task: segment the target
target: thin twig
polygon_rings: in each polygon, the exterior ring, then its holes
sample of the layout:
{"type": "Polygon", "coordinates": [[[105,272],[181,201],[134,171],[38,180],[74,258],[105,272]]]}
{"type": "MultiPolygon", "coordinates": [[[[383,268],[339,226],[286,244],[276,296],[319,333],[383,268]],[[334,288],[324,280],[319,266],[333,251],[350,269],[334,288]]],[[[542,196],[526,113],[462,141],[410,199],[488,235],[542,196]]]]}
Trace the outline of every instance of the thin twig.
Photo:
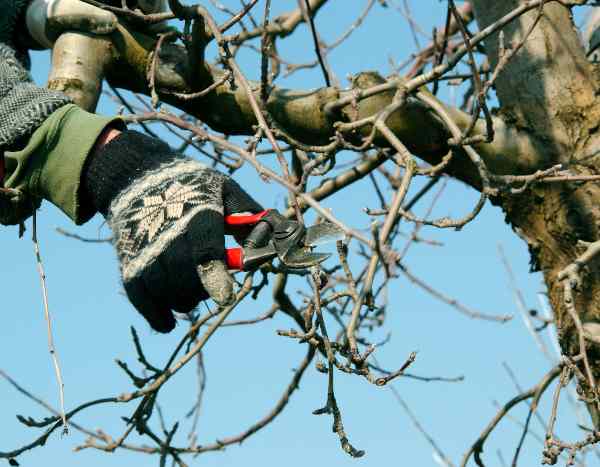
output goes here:
{"type": "Polygon", "coordinates": [[[64,392],[64,384],[60,367],[57,353],[53,338],[51,315],[49,309],[48,296],[45,271],[43,265],[40,250],[37,234],[37,210],[34,209],[32,221],[33,225],[32,230],[32,238],[39,276],[41,285],[43,301],[44,315],[47,326],[48,349],[52,359],[59,391],[60,407],[60,414],[63,426],[63,434],[68,434],[68,425],[65,413],[64,392]]]}
{"type": "Polygon", "coordinates": [[[307,18],[310,28],[317,56],[325,81],[327,87],[331,87],[331,80],[326,65],[325,66],[323,55],[321,49],[319,38],[317,34],[312,11],[308,0],[300,0],[303,1],[306,9],[306,14],[307,18]]]}

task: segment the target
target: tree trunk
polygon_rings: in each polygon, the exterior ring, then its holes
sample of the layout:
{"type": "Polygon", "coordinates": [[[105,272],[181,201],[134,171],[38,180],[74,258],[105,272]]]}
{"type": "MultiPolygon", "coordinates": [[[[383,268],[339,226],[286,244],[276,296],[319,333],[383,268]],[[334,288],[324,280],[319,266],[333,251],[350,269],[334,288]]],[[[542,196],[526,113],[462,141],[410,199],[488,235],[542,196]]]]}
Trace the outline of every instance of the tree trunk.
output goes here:
{"type": "MultiPolygon", "coordinates": [[[[544,15],[520,51],[499,75],[496,88],[503,118],[545,142],[543,157],[545,168],[560,163],[574,174],[599,174],[599,163],[592,151],[597,144],[597,128],[600,112],[597,96],[598,87],[573,23],[569,9],[557,3],[544,6],[544,15]]],[[[512,228],[529,244],[532,270],[542,270],[556,318],[559,336],[565,355],[575,355],[579,353],[578,333],[566,310],[563,283],[558,280],[558,273],[585,251],[584,243],[599,240],[600,212],[600,188],[595,184],[538,184],[521,195],[501,197],[500,203],[512,228]]],[[[576,309],[583,322],[600,321],[600,278],[597,263],[591,263],[580,289],[576,291],[576,309]]],[[[480,28],[484,28],[522,3],[516,0],[489,1],[474,0],[475,15],[480,28]]],[[[531,10],[504,29],[505,47],[514,46],[520,42],[537,16],[537,11],[531,10]]],[[[499,58],[499,39],[496,33],[484,43],[492,67],[497,65],[499,58]]],[[[588,348],[591,366],[596,380],[600,375],[600,353],[598,349],[588,348]]]]}

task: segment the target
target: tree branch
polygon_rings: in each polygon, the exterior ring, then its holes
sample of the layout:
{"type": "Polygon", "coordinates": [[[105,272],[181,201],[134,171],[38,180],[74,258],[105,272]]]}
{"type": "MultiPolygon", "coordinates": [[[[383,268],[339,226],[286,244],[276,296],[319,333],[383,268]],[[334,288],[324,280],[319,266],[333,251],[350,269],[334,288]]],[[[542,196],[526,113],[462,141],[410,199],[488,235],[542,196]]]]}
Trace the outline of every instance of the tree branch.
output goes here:
{"type": "MultiPolygon", "coordinates": [[[[327,152],[336,147],[336,123],[361,122],[372,117],[393,103],[394,95],[403,85],[403,80],[395,79],[385,80],[374,72],[356,74],[351,90],[340,90],[329,87],[308,91],[273,88],[267,102],[267,110],[276,123],[275,136],[280,139],[312,145],[308,150],[327,152]],[[337,110],[326,111],[339,101],[350,101],[337,110]]],[[[227,134],[254,135],[257,121],[248,95],[237,80],[234,86],[224,82],[197,99],[181,99],[176,93],[189,94],[206,88],[222,80],[223,71],[205,64],[199,69],[192,69],[185,49],[175,44],[165,43],[158,52],[155,80],[156,91],[162,100],[202,120],[215,130],[227,134]]],[[[448,152],[448,133],[443,123],[421,101],[409,96],[405,104],[388,117],[387,126],[406,146],[410,151],[432,164],[439,163],[448,152]]],[[[534,172],[542,162],[539,156],[542,143],[529,134],[506,124],[501,118],[493,118],[497,136],[491,144],[473,144],[478,151],[491,172],[499,174],[520,174],[534,172]]],[[[152,59],[154,40],[147,36],[120,27],[113,35],[113,58],[107,72],[108,81],[114,86],[146,94],[150,93],[146,78],[146,72],[152,59]]],[[[473,186],[480,186],[476,168],[465,157],[457,157],[448,165],[447,172],[473,186]]],[[[372,124],[351,124],[342,130],[345,138],[358,143],[372,131],[372,124]]],[[[457,109],[446,108],[460,129],[465,130],[471,124],[471,116],[457,109]]],[[[376,132],[372,141],[375,145],[390,146],[385,138],[376,132]]],[[[485,135],[485,121],[476,123],[473,135],[485,135]]],[[[250,82],[250,88],[258,98],[259,84],[250,82]]]]}

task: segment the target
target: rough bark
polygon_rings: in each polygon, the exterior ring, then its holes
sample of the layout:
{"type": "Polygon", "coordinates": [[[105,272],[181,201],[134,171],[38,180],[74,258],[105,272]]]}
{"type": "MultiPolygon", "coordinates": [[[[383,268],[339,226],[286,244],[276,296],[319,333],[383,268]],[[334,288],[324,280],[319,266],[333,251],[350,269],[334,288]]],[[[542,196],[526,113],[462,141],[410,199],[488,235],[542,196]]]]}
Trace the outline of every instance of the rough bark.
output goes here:
{"type": "MultiPolygon", "coordinates": [[[[571,172],[579,174],[599,174],[597,157],[589,157],[596,144],[597,121],[600,116],[595,78],[573,24],[569,9],[555,3],[544,6],[544,16],[521,50],[498,77],[497,92],[504,118],[545,141],[544,164],[548,166],[559,163],[567,165],[571,172]]],[[[532,267],[543,272],[553,308],[557,317],[557,325],[563,349],[569,356],[579,354],[577,333],[566,311],[562,284],[557,278],[558,272],[574,261],[584,250],[583,243],[598,240],[600,190],[596,184],[539,184],[519,197],[507,197],[501,201],[507,220],[528,244],[532,255],[532,267]]],[[[593,264],[576,296],[576,308],[583,321],[600,320],[600,281],[597,265],[593,264]]],[[[487,26],[522,2],[515,0],[490,1],[474,0],[476,18],[480,28],[487,26]]],[[[503,30],[506,44],[517,44],[537,14],[531,11],[503,30]]],[[[492,67],[498,63],[498,38],[495,34],[485,45],[492,67]]],[[[600,372],[600,363],[597,352],[590,348],[589,354],[596,379],[600,372]]]]}

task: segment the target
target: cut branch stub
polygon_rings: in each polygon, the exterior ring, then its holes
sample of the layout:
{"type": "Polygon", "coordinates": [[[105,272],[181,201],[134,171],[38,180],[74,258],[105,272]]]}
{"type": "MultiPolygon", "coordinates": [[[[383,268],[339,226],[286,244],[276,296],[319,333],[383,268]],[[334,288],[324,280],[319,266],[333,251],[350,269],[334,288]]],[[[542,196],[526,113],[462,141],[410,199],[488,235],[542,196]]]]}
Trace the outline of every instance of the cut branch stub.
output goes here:
{"type": "Polygon", "coordinates": [[[111,42],[102,36],[94,36],[81,33],[68,32],[61,35],[57,40],[53,48],[52,63],[53,64],[48,81],[48,88],[66,93],[80,107],[91,112],[95,110],[101,91],[106,66],[111,62],[111,42]]]}

